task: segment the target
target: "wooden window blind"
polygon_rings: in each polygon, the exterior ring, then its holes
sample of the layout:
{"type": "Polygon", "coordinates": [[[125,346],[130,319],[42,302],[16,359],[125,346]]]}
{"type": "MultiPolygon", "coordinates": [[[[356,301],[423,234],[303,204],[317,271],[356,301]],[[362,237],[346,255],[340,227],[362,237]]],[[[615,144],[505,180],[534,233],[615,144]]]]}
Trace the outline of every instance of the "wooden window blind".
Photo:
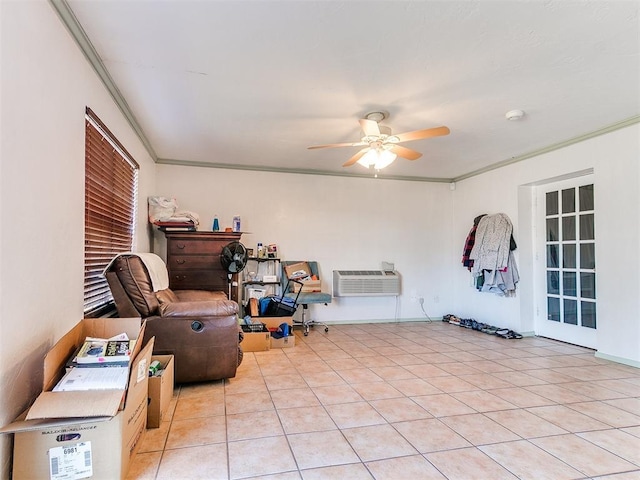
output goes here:
{"type": "Polygon", "coordinates": [[[86,121],[85,146],[85,240],[84,263],[84,316],[96,316],[113,307],[113,299],[105,277],[101,274],[115,254],[131,251],[133,247],[137,204],[138,165],[91,109],[87,108],[85,116],[86,121]]]}

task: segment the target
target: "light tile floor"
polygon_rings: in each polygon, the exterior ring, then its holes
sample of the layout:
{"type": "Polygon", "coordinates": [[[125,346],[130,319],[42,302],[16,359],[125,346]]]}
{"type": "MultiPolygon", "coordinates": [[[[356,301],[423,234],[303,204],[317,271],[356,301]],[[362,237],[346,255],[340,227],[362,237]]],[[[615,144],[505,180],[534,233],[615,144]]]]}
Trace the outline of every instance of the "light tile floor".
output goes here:
{"type": "Polygon", "coordinates": [[[320,479],[452,479],[640,479],[640,369],[595,358],[593,351],[542,338],[504,339],[441,322],[394,324],[331,325],[328,335],[320,328],[305,337],[296,330],[296,347],[246,354],[235,379],[176,387],[168,420],[160,428],[147,430],[140,449],[131,466],[128,479],[320,479]]]}

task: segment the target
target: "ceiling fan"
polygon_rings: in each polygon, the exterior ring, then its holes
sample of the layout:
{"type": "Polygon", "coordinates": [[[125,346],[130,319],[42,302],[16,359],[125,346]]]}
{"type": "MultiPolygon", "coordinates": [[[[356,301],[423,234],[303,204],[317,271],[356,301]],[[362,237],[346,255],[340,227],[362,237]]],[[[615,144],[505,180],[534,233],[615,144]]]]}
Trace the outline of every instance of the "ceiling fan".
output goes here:
{"type": "Polygon", "coordinates": [[[378,125],[383,120],[388,116],[383,112],[371,112],[359,121],[364,135],[359,142],[311,146],[307,149],[362,146],[366,147],[359,151],[343,164],[343,168],[358,163],[368,168],[372,167],[379,170],[391,164],[398,156],[412,161],[421,157],[422,153],[416,151],[403,146],[398,143],[446,135],[450,133],[449,127],[444,126],[408,132],[393,135],[389,127],[378,125]]]}

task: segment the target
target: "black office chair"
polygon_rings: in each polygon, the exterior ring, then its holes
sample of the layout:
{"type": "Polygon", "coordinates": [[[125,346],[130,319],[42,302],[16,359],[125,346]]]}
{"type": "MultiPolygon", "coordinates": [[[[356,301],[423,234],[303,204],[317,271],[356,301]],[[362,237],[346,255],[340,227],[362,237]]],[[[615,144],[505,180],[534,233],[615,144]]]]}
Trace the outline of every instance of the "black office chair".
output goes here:
{"type": "MultiPolygon", "coordinates": [[[[301,321],[293,323],[302,325],[304,335],[307,336],[310,328],[319,325],[324,326],[325,332],[328,332],[328,326],[324,323],[309,319],[307,315],[308,306],[311,304],[329,304],[332,300],[331,294],[323,292],[300,292],[299,295],[293,291],[293,282],[289,284],[289,291],[285,291],[288,282],[288,278],[286,272],[286,267],[294,264],[303,263],[300,261],[281,261],[282,270],[281,279],[283,293],[286,297],[295,299],[297,295],[297,304],[303,306],[301,321]]],[[[317,261],[304,261],[309,267],[311,274],[320,278],[317,261]]]]}

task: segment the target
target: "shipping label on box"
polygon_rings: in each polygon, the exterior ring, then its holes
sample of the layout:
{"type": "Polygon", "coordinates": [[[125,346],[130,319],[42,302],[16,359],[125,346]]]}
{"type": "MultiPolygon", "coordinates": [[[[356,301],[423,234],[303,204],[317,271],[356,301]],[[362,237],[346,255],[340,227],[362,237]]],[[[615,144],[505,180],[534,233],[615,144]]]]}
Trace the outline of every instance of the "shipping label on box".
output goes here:
{"type": "Polygon", "coordinates": [[[51,448],[48,453],[50,465],[50,480],[80,479],[93,477],[91,442],[91,441],[51,448]]]}

